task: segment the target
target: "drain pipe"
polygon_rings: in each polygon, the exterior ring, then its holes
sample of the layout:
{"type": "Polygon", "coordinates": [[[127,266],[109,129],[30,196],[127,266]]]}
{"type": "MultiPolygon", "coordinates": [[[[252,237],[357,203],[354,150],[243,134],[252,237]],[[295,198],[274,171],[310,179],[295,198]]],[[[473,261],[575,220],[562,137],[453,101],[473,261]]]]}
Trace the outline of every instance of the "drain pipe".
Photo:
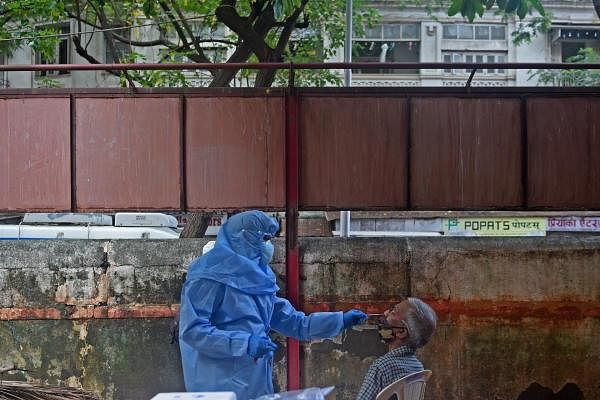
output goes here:
{"type": "MultiPolygon", "coordinates": [[[[353,25],[352,21],[353,7],[353,0],[346,0],[346,26],[344,50],[344,62],[348,63],[352,61],[352,45],[353,25]]],[[[340,237],[350,237],[350,211],[340,211],[340,237]]],[[[344,70],[344,83],[346,87],[350,87],[352,83],[352,70],[348,68],[344,70]]]]}
{"type": "MultiPolygon", "coordinates": [[[[348,63],[352,61],[352,44],[353,26],[352,22],[353,6],[353,0],[346,0],[346,29],[345,33],[344,56],[344,62],[348,63]]],[[[346,87],[350,87],[352,78],[352,71],[349,67],[344,70],[344,83],[346,87]]]]}
{"type": "Polygon", "coordinates": [[[350,237],[350,211],[340,211],[340,237],[350,237]]]}
{"type": "MultiPolygon", "coordinates": [[[[300,258],[298,238],[299,185],[300,177],[299,144],[299,96],[297,90],[290,86],[285,97],[286,122],[285,126],[286,142],[286,287],[287,291],[286,296],[293,306],[298,310],[300,305],[300,258]]],[[[300,348],[297,340],[288,337],[286,350],[287,372],[287,387],[289,391],[300,389],[300,348]]]]}

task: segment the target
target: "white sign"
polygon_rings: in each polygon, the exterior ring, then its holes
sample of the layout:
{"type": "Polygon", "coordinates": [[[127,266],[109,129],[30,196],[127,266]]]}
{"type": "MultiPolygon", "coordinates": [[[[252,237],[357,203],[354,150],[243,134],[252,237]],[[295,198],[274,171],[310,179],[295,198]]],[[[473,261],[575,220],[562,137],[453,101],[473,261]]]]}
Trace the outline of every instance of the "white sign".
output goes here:
{"type": "Polygon", "coordinates": [[[450,236],[546,236],[546,221],[544,218],[528,217],[474,217],[472,218],[450,218],[444,219],[444,234],[450,236]]]}
{"type": "Polygon", "coordinates": [[[589,231],[596,232],[600,231],[600,217],[577,217],[574,216],[570,217],[549,217],[547,220],[547,231],[589,231]]]}

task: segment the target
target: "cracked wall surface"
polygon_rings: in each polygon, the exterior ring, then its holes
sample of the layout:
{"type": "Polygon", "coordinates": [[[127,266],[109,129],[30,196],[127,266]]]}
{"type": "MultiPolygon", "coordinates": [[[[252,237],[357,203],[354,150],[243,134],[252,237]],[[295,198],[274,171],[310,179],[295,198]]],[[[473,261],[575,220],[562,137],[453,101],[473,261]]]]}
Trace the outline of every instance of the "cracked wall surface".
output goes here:
{"type": "MultiPolygon", "coordinates": [[[[427,368],[434,370],[425,399],[476,399],[515,400],[524,393],[522,400],[534,389],[556,392],[565,388],[580,390],[585,399],[600,399],[600,237],[587,235],[559,235],[542,238],[305,238],[301,240],[301,301],[304,311],[345,310],[354,307],[378,314],[407,295],[420,297],[432,304],[439,316],[439,327],[431,343],[418,354],[427,368]]],[[[158,392],[183,390],[178,348],[170,343],[171,317],[177,312],[180,288],[188,263],[199,254],[206,240],[190,239],[171,241],[0,241],[0,366],[13,364],[31,372],[20,372],[8,378],[67,384],[92,389],[107,399],[148,399],[158,392]]],[[[344,332],[338,338],[303,343],[301,355],[301,381],[305,387],[335,385],[337,399],[353,399],[371,362],[387,351],[373,326],[367,325],[344,332]]],[[[285,389],[285,341],[280,335],[273,335],[280,346],[275,355],[275,388],[285,389]]],[[[272,264],[281,287],[285,289],[284,240],[276,239],[276,253],[272,264]]]]}

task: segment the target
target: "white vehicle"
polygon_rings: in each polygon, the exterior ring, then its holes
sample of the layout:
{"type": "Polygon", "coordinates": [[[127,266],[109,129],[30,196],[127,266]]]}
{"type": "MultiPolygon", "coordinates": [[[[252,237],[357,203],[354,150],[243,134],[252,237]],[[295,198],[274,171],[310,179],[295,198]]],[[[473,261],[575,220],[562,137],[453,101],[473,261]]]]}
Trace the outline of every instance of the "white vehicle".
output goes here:
{"type": "Polygon", "coordinates": [[[22,222],[17,225],[0,225],[0,240],[43,239],[178,239],[181,231],[178,227],[177,219],[173,216],[161,213],[115,213],[113,226],[113,216],[105,214],[46,213],[29,213],[24,215],[22,222]]]}

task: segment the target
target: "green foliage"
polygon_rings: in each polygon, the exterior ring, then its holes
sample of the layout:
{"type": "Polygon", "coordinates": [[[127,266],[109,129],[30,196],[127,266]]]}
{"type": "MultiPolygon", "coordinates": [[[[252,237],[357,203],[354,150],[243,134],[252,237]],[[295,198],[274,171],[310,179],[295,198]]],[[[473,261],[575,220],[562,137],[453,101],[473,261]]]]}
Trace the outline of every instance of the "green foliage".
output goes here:
{"type": "Polygon", "coordinates": [[[43,88],[59,88],[63,86],[61,82],[59,80],[46,76],[39,76],[41,77],[36,77],[36,83],[38,87],[43,88]]]}
{"type": "Polygon", "coordinates": [[[553,15],[549,12],[545,13],[545,14],[532,18],[526,22],[518,22],[516,29],[512,33],[512,39],[514,44],[519,45],[525,43],[530,43],[534,37],[536,37],[538,33],[545,33],[549,31],[551,27],[551,23],[553,15]]]}
{"type": "MultiPolygon", "coordinates": [[[[563,86],[590,87],[600,87],[600,69],[595,69],[591,70],[585,69],[571,69],[567,70],[539,70],[535,72],[529,71],[530,80],[537,77],[538,85],[563,86]]],[[[582,48],[577,55],[569,58],[566,61],[570,63],[596,63],[600,64],[600,53],[591,48],[582,48]]]]}
{"type": "MultiPolygon", "coordinates": [[[[189,81],[190,78],[197,77],[197,73],[194,72],[187,76],[183,71],[179,70],[133,70],[126,73],[142,87],[148,88],[157,87],[186,87],[190,86],[189,81]]],[[[146,60],[142,54],[132,52],[121,62],[132,63],[144,63],[146,60]]],[[[120,86],[125,87],[129,85],[125,73],[121,73],[119,77],[120,86]]],[[[174,62],[175,55],[171,55],[163,59],[164,63],[174,62]]]]}
{"type": "Polygon", "coordinates": [[[466,18],[469,22],[473,22],[477,16],[482,17],[486,10],[491,10],[495,5],[500,13],[508,15],[515,15],[521,20],[537,11],[543,17],[546,12],[540,0],[452,0],[448,12],[449,17],[459,14],[466,18]]]}

